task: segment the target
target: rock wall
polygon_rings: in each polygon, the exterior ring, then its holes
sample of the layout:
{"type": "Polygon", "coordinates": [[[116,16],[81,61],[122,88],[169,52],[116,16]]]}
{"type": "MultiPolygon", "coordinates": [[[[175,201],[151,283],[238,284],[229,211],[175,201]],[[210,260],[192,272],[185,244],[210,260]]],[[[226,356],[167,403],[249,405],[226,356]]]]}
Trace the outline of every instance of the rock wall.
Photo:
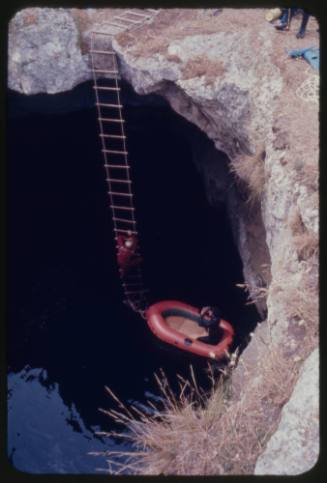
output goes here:
{"type": "Polygon", "coordinates": [[[306,472],[312,469],[317,462],[319,454],[319,352],[316,348],[307,359],[303,365],[299,378],[295,386],[291,399],[287,402],[283,408],[280,422],[276,431],[271,438],[264,453],[258,459],[255,470],[255,474],[260,475],[267,475],[271,474],[280,475],[298,475],[306,472]]]}
{"type": "MultiPolygon", "coordinates": [[[[216,166],[214,154],[194,147],[194,160],[200,168],[208,186],[208,197],[213,201],[226,197],[235,236],[244,265],[245,279],[262,315],[267,314],[271,337],[270,346],[278,349],[279,356],[295,374],[318,343],[318,130],[318,96],[319,76],[303,61],[288,59],[284,50],[319,43],[315,20],[311,17],[306,38],[302,40],[295,39],[296,22],[289,33],[279,34],[264,19],[265,10],[246,10],[224,9],[216,15],[214,10],[161,10],[154,20],[134,30],[120,33],[113,39],[113,47],[117,53],[122,74],[139,94],[156,93],[166,98],[174,110],[199,127],[226,156],[225,166],[216,166]]],[[[67,89],[91,77],[88,50],[90,29],[101,25],[116,13],[112,10],[58,10],[33,8],[18,12],[11,21],[9,28],[9,87],[27,94],[42,92],[54,93],[67,89]]],[[[234,378],[241,394],[247,391],[247,377],[254,381],[260,370],[259,358],[265,358],[266,346],[262,344],[254,349],[260,356],[251,367],[248,376],[240,377],[241,367],[236,369],[234,378]]],[[[272,400],[270,428],[278,425],[281,407],[272,400]]],[[[251,363],[254,346],[250,344],[242,356],[251,363]]],[[[298,458],[307,459],[307,453],[298,448],[298,458]]],[[[279,432],[286,431],[287,425],[280,423],[279,432]]],[[[292,387],[290,383],[286,399],[291,397],[292,387]]],[[[260,378],[258,378],[258,390],[260,395],[260,378]]],[[[283,418],[289,417],[286,409],[283,418]]],[[[311,454],[310,461],[316,458],[311,454]]]]}
{"type": "Polygon", "coordinates": [[[63,9],[28,9],[18,12],[9,24],[8,77],[8,84],[11,89],[27,94],[34,94],[44,92],[52,94],[71,89],[76,85],[89,77],[89,67],[82,54],[79,42],[79,32],[75,22],[70,12],[63,9]]]}

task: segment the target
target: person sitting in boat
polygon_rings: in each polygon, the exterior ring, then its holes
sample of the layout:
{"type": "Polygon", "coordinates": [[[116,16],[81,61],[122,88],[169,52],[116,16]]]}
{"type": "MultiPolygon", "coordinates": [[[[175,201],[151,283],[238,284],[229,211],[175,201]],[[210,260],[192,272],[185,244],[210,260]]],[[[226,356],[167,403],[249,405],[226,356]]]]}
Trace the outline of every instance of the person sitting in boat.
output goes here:
{"type": "Polygon", "coordinates": [[[206,306],[201,309],[200,314],[199,326],[203,327],[207,330],[208,334],[207,336],[198,337],[197,340],[206,343],[214,345],[218,343],[221,338],[222,334],[222,329],[218,326],[221,319],[221,313],[218,307],[206,306]]]}

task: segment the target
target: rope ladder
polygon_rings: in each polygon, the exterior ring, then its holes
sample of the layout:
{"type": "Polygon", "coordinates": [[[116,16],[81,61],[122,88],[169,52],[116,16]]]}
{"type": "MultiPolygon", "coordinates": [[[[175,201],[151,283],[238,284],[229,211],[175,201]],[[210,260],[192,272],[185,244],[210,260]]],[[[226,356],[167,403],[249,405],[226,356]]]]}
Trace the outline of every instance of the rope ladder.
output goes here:
{"type": "Polygon", "coordinates": [[[113,20],[106,23],[106,31],[91,31],[91,67],[93,75],[93,86],[98,117],[99,134],[104,162],[109,199],[109,203],[112,215],[113,225],[121,283],[124,295],[124,302],[143,317],[148,304],[146,295],[148,291],[145,287],[142,269],[140,265],[141,260],[135,211],[125,129],[120,91],[121,92],[119,68],[117,56],[111,45],[114,35],[124,30],[137,27],[153,17],[158,11],[148,9],[141,12],[126,10],[123,14],[113,17],[113,20]],[[123,255],[122,249],[128,254],[128,245],[134,245],[132,258],[127,263],[126,269],[122,268],[119,256],[123,255]]]}

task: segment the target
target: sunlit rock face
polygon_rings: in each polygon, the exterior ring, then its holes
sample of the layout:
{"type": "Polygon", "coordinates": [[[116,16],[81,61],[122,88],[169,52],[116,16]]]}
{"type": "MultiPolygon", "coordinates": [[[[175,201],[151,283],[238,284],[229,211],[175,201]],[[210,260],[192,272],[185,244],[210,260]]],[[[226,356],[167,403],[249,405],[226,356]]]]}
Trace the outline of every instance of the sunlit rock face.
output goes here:
{"type": "Polygon", "coordinates": [[[257,462],[255,470],[255,474],[262,475],[268,474],[285,475],[298,475],[306,472],[312,469],[317,462],[319,454],[319,352],[316,348],[307,359],[303,365],[300,376],[290,399],[283,409],[280,422],[276,431],[270,440],[265,451],[260,457],[257,462]]]}
{"type": "MultiPolygon", "coordinates": [[[[167,99],[173,109],[205,132],[223,156],[191,139],[193,158],[203,177],[209,201],[213,204],[223,200],[227,205],[234,235],[244,265],[244,278],[262,316],[267,316],[271,347],[277,347],[286,367],[289,360],[299,367],[318,345],[318,165],[319,149],[318,96],[319,76],[303,61],[287,59],[286,49],[300,48],[310,43],[320,44],[314,25],[303,40],[296,39],[293,31],[286,35],[278,34],[264,18],[265,11],[261,9],[244,10],[224,9],[216,16],[212,10],[173,9],[161,11],[143,26],[115,35],[112,45],[118,56],[121,74],[139,94],[157,93],[167,99]],[[246,187],[251,174],[251,166],[259,167],[262,178],[255,200],[251,200],[251,191],[246,187]],[[236,167],[236,174],[231,174],[231,167],[236,167]]],[[[37,9],[19,11],[9,24],[9,87],[23,93],[60,92],[91,78],[89,52],[91,28],[106,29],[105,21],[117,14],[115,10],[37,9]]],[[[252,360],[248,376],[240,378],[239,392],[247,390],[249,380],[254,380],[260,371],[260,358],[267,357],[264,344],[258,351],[261,357],[252,359],[253,344],[249,344],[242,357],[252,360]]],[[[298,459],[307,458],[305,450],[298,449],[298,459]]],[[[276,408],[274,421],[277,427],[280,408],[276,408]]]]}
{"type": "Polygon", "coordinates": [[[79,42],[79,33],[76,25],[70,13],[64,9],[49,9],[36,8],[19,11],[10,22],[9,35],[8,82],[10,88],[26,94],[34,94],[44,92],[51,94],[71,89],[76,85],[86,79],[89,74],[89,68],[82,55],[79,42]]]}

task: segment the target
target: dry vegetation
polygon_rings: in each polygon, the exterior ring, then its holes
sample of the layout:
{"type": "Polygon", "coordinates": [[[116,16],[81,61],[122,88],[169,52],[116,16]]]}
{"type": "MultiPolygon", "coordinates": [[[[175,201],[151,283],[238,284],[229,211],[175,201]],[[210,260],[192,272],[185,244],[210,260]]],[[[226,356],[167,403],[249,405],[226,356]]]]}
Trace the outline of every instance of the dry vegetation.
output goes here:
{"type": "Polygon", "coordinates": [[[303,360],[317,346],[319,315],[318,286],[317,267],[313,264],[305,262],[307,266],[304,272],[302,282],[297,285],[293,283],[288,283],[287,279],[281,280],[275,280],[268,290],[270,294],[278,303],[288,321],[287,338],[287,344],[285,344],[285,352],[289,355],[297,353],[303,360]]]}
{"type": "MultiPolygon", "coordinates": [[[[148,401],[149,406],[143,410],[133,406],[126,407],[107,387],[108,392],[118,406],[118,410],[101,410],[128,430],[123,433],[101,433],[102,436],[118,436],[129,441],[133,445],[131,451],[111,451],[93,454],[104,456],[108,464],[108,469],[102,470],[112,474],[171,475],[201,475],[252,474],[257,457],[263,450],[267,441],[277,425],[281,407],[286,402],[297,376],[296,364],[290,361],[286,364],[282,356],[268,343],[265,356],[258,361],[259,379],[249,379],[249,383],[252,387],[241,397],[233,395],[233,380],[232,373],[237,361],[237,353],[230,355],[229,363],[225,369],[221,369],[219,378],[209,366],[208,375],[211,381],[211,389],[206,393],[200,389],[191,366],[189,381],[179,377],[179,395],[174,394],[167,379],[163,373],[156,377],[162,398],[162,403],[158,406],[148,401]]],[[[246,378],[250,368],[240,361],[238,369],[243,370],[246,378]]],[[[253,335],[253,344],[263,344],[253,335]]]]}
{"type": "Polygon", "coordinates": [[[293,236],[293,240],[298,257],[300,261],[307,260],[313,256],[318,255],[318,237],[314,236],[314,234],[308,232],[304,224],[300,213],[298,208],[294,208],[291,213],[289,219],[289,223],[293,236]]]}
{"type": "Polygon", "coordinates": [[[317,191],[319,186],[318,187],[319,179],[319,164],[317,160],[318,155],[317,158],[304,160],[298,159],[294,160],[293,164],[296,172],[295,177],[296,181],[300,182],[312,191],[317,191]]]}
{"type": "Polygon", "coordinates": [[[264,189],[265,181],[265,171],[264,162],[266,154],[264,145],[261,145],[254,156],[243,156],[241,160],[237,161],[233,161],[230,167],[231,172],[235,173],[237,177],[246,183],[248,190],[247,201],[252,202],[259,199],[264,189]]]}
{"type": "Polygon", "coordinates": [[[215,80],[223,75],[225,71],[224,63],[217,61],[213,62],[206,57],[197,56],[193,57],[186,62],[182,69],[182,77],[184,80],[187,79],[204,76],[207,83],[215,80]]]}
{"type": "Polygon", "coordinates": [[[168,39],[164,40],[157,35],[149,29],[147,29],[143,36],[144,40],[141,45],[135,45],[135,37],[131,33],[126,31],[121,33],[116,37],[118,42],[122,47],[127,48],[132,48],[134,56],[148,55],[148,56],[161,53],[162,54],[166,54],[169,43],[168,39]]]}
{"type": "Polygon", "coordinates": [[[247,296],[247,300],[246,305],[260,304],[263,300],[266,303],[267,298],[268,294],[268,288],[266,287],[260,287],[252,285],[250,285],[247,283],[239,284],[236,284],[236,286],[242,289],[246,292],[247,296]]]}

